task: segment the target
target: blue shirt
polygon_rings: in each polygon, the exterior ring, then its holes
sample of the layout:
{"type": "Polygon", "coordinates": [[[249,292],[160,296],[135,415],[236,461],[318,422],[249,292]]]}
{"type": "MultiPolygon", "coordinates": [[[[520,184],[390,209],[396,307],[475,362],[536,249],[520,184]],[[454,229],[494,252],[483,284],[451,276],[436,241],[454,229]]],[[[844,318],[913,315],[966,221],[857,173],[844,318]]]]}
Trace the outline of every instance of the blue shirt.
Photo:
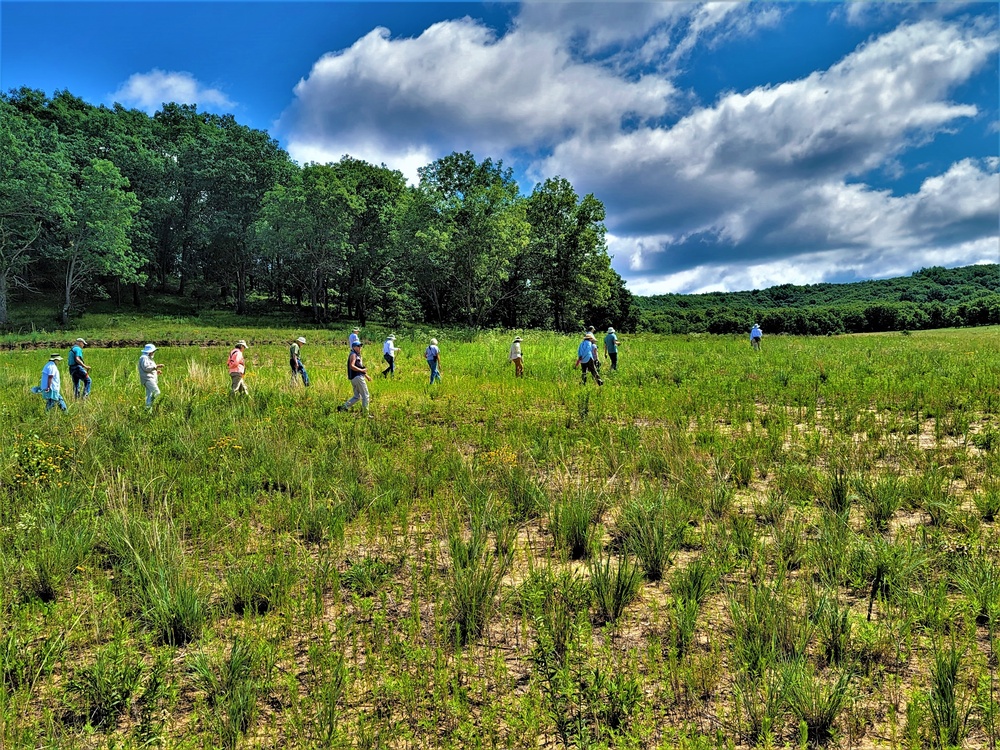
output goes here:
{"type": "Polygon", "coordinates": [[[750,338],[753,339],[762,337],[762,331],[758,326],[754,326],[750,332],[750,338]]]}
{"type": "Polygon", "coordinates": [[[437,360],[439,356],[439,348],[435,345],[429,345],[425,353],[425,356],[428,362],[433,362],[437,360]]]}
{"type": "Polygon", "coordinates": [[[578,349],[578,357],[581,363],[585,363],[591,361],[594,355],[594,344],[590,340],[585,338],[581,343],[578,349]]]}
{"type": "Polygon", "coordinates": [[[349,346],[352,346],[356,343],[360,343],[360,339],[359,334],[351,332],[349,339],[349,346]]]}
{"type": "Polygon", "coordinates": [[[609,354],[613,354],[617,353],[617,348],[618,340],[615,333],[610,333],[605,336],[604,340],[604,344],[609,354]]]}
{"type": "Polygon", "coordinates": [[[76,344],[70,349],[68,359],[68,365],[71,367],[82,365],[83,355],[82,348],[76,344]]]}

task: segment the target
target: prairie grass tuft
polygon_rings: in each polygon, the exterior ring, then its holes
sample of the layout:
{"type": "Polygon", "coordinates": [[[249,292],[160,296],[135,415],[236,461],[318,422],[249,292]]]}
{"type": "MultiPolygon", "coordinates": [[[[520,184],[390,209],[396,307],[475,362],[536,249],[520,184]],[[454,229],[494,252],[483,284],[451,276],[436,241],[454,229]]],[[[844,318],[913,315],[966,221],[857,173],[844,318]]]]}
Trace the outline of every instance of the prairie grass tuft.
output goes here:
{"type": "Polygon", "coordinates": [[[620,618],[626,607],[636,599],[641,586],[641,576],[639,568],[625,556],[618,557],[613,565],[610,552],[605,558],[589,562],[588,567],[599,623],[614,623],[620,618]]]}
{"type": "Polygon", "coordinates": [[[452,561],[450,576],[451,625],[456,641],[462,646],[481,636],[499,606],[497,599],[503,578],[506,574],[510,564],[510,557],[497,557],[487,549],[485,529],[477,523],[468,539],[464,538],[461,530],[453,528],[448,535],[452,561]]]}
{"type": "Polygon", "coordinates": [[[618,520],[616,540],[622,549],[635,555],[641,566],[646,579],[650,581],[661,580],[665,571],[672,563],[674,554],[682,541],[684,532],[688,524],[687,519],[677,508],[671,509],[667,498],[662,496],[651,498],[638,498],[625,505],[618,520]]]}
{"type": "Polygon", "coordinates": [[[93,663],[76,671],[67,682],[67,693],[77,700],[81,715],[94,727],[100,729],[114,726],[120,716],[127,711],[140,684],[144,669],[139,655],[129,649],[120,640],[116,640],[98,651],[93,663]]]}
{"type": "Polygon", "coordinates": [[[961,747],[966,735],[968,722],[972,707],[972,698],[963,698],[960,694],[959,680],[961,663],[964,655],[964,650],[959,648],[955,642],[951,642],[947,647],[935,642],[933,649],[933,662],[931,666],[930,689],[928,696],[928,706],[932,730],[931,738],[934,747],[953,748],[961,747]]]}
{"type": "Polygon", "coordinates": [[[255,723],[259,713],[259,701],[270,688],[274,660],[272,652],[265,644],[238,639],[233,641],[227,656],[220,658],[212,658],[203,651],[191,657],[189,665],[194,683],[203,693],[211,714],[211,718],[222,747],[235,748],[239,740],[255,723]]]}
{"type": "Polygon", "coordinates": [[[815,745],[822,744],[831,739],[835,722],[851,699],[850,685],[854,675],[850,669],[844,669],[834,680],[827,680],[821,677],[813,667],[807,665],[801,660],[794,660],[783,667],[784,694],[790,710],[805,726],[808,741],[815,745]]]}
{"type": "Polygon", "coordinates": [[[249,614],[262,615],[282,605],[287,598],[288,592],[295,580],[295,571],[287,561],[277,559],[267,562],[257,556],[244,561],[229,569],[226,574],[227,598],[229,605],[237,615],[249,614]]]}
{"type": "Polygon", "coordinates": [[[588,558],[599,541],[598,523],[605,509],[604,497],[585,488],[563,494],[550,508],[549,526],[557,549],[565,551],[569,558],[575,560],[588,558]]]}

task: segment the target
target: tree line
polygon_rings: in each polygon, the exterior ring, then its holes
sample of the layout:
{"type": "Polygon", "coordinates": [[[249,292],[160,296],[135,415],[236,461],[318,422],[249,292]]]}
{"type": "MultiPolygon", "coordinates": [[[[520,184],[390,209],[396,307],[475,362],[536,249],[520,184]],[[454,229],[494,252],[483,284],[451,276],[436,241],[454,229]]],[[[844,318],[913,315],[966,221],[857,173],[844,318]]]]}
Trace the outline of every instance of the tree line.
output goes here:
{"type": "Polygon", "coordinates": [[[568,181],[558,176],[543,180],[526,196],[503,163],[455,152],[419,169],[419,184],[410,186],[400,172],[345,155],[338,163],[297,165],[268,133],[239,124],[233,116],[205,113],[189,105],[167,104],[153,116],[120,106],[94,106],[64,90],[49,98],[43,92],[24,88],[0,94],[0,324],[7,323],[11,295],[58,289],[63,326],[92,299],[116,295],[140,307],[149,292],[178,294],[205,305],[227,304],[243,315],[253,306],[296,305],[317,323],[338,319],[368,320],[577,330],[584,322],[634,329],[639,315],[621,277],[612,269],[606,245],[603,204],[594,195],[579,196],[568,181]]]}
{"type": "Polygon", "coordinates": [[[842,284],[784,285],[754,291],[687,295],[671,294],[635,299],[641,314],[641,328],[662,333],[746,333],[753,322],[759,323],[765,332],[804,335],[896,331],[1000,324],[1000,265],[987,264],[951,269],[936,267],[922,269],[907,277],[842,284]]]}

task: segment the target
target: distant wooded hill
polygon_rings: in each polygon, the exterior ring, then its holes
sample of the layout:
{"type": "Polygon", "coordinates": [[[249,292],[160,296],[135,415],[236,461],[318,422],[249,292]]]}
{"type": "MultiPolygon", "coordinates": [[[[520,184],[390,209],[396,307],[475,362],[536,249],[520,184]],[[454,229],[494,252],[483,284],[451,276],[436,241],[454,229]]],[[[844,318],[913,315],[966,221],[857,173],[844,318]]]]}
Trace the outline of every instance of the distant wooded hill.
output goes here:
{"type": "Polygon", "coordinates": [[[948,327],[1000,324],[1000,265],[990,264],[950,269],[935,267],[922,269],[907,277],[842,284],[782,285],[762,290],[691,295],[670,294],[635,298],[643,329],[663,333],[746,333],[755,321],[766,333],[819,334],[912,330],[948,327]]]}

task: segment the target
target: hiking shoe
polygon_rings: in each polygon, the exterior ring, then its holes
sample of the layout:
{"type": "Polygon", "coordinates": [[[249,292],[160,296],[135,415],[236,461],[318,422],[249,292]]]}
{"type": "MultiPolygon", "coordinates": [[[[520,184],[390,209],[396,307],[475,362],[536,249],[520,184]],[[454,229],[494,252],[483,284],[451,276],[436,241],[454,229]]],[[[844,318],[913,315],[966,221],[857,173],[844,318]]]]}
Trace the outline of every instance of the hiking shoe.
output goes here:
{"type": "Polygon", "coordinates": [[[343,405],[342,404],[337,406],[336,410],[339,412],[343,412],[347,411],[347,408],[343,405]]]}

